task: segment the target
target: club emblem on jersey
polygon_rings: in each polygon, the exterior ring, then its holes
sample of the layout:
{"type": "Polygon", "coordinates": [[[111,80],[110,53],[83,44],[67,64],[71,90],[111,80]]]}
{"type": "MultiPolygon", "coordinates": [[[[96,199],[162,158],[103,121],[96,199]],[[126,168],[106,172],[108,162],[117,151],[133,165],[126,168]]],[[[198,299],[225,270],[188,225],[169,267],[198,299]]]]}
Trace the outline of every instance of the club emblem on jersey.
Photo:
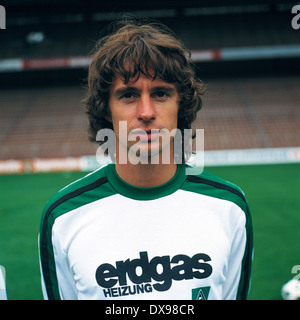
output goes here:
{"type": "Polygon", "coordinates": [[[192,289],[192,300],[207,300],[209,295],[210,287],[211,286],[206,286],[208,287],[203,287],[192,289]]]}

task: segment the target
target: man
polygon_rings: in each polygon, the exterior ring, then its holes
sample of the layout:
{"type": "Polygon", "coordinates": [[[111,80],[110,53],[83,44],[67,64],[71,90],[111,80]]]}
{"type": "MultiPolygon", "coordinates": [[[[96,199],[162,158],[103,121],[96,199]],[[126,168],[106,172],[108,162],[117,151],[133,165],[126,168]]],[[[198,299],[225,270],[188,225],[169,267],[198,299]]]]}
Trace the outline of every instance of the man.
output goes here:
{"type": "Polygon", "coordinates": [[[101,168],[61,190],[46,205],[41,222],[40,239],[40,257],[44,298],[54,299],[246,299],[249,287],[252,251],[252,228],[249,210],[244,194],[238,187],[206,172],[196,175],[186,175],[184,129],[190,129],[200,107],[204,86],[194,75],[189,53],[178,39],[165,26],[155,23],[144,24],[135,22],[127,22],[99,41],[89,69],[89,96],[85,101],[89,118],[91,139],[104,145],[107,141],[98,139],[100,130],[113,130],[115,137],[114,151],[108,150],[114,162],[101,168]],[[177,136],[169,133],[180,132],[182,151],[174,144],[177,136]],[[164,150],[169,150],[169,162],[163,161],[164,150]]]}

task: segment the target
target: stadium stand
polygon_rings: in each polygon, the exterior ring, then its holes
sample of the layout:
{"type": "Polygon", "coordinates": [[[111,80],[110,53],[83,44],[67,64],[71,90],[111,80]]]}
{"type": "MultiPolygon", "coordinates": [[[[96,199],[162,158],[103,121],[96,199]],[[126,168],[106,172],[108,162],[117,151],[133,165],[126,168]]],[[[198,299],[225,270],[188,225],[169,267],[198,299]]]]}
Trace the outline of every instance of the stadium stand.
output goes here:
{"type": "Polygon", "coordinates": [[[1,159],[18,158],[47,157],[66,157],[74,155],[80,155],[89,154],[94,151],[87,139],[87,121],[84,113],[84,109],[80,102],[84,95],[83,91],[76,87],[72,88],[64,87],[62,88],[52,88],[24,90],[9,91],[1,93],[1,129],[0,133],[1,149],[1,159]]]}
{"type": "Polygon", "coordinates": [[[204,104],[203,109],[199,112],[195,127],[205,128],[205,150],[218,149],[268,148],[292,146],[300,146],[300,131],[299,126],[300,114],[298,106],[300,102],[300,96],[297,91],[297,87],[300,83],[300,79],[294,77],[260,78],[214,80],[208,83],[208,90],[204,100],[204,104]]]}
{"type": "MultiPolygon", "coordinates": [[[[286,11],[268,12],[256,12],[240,14],[212,15],[206,15],[202,12],[191,9],[185,13],[190,16],[162,18],[160,20],[167,24],[186,44],[191,49],[206,49],[232,47],[242,47],[265,46],[284,45],[299,44],[299,35],[291,29],[291,13],[286,11]]],[[[54,57],[84,55],[88,54],[99,37],[99,35],[109,23],[109,21],[93,21],[78,23],[71,22],[69,23],[54,23],[47,25],[13,25],[9,27],[1,38],[1,42],[6,44],[5,49],[0,51],[0,59],[17,58],[29,58],[54,57]],[[33,31],[43,32],[45,38],[42,42],[28,43],[28,34],[33,31]]]]}

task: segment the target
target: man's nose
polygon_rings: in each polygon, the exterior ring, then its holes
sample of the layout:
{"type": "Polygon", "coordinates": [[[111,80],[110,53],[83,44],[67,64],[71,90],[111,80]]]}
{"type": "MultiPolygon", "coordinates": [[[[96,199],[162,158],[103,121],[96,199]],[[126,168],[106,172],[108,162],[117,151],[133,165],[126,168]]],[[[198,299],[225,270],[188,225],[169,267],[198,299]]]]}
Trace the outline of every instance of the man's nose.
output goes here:
{"type": "Polygon", "coordinates": [[[155,108],[154,103],[151,99],[151,97],[144,95],[142,95],[139,102],[137,106],[138,110],[138,114],[137,115],[139,120],[143,121],[148,122],[155,119],[156,116],[155,112],[155,108]]]}

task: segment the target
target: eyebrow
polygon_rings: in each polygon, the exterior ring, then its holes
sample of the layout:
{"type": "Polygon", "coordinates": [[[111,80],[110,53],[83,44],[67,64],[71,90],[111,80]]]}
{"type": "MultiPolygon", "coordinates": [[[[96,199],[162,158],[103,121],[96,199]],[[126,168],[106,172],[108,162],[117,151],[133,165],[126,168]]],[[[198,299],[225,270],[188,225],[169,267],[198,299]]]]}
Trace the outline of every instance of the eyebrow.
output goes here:
{"type": "Polygon", "coordinates": [[[137,93],[140,91],[137,88],[129,86],[125,86],[127,87],[122,87],[117,89],[113,91],[113,95],[114,97],[118,97],[122,96],[127,93],[129,92],[133,92],[137,93]]]}
{"type": "MultiPolygon", "coordinates": [[[[113,95],[115,97],[119,97],[129,92],[139,93],[141,91],[137,88],[132,86],[123,86],[125,87],[117,88],[118,89],[114,90],[113,95]]],[[[170,94],[175,94],[177,90],[174,88],[170,86],[164,86],[160,85],[155,87],[154,86],[151,90],[152,92],[159,91],[164,91],[169,93],[170,94]]]]}
{"type": "Polygon", "coordinates": [[[154,87],[153,90],[154,91],[165,91],[171,94],[176,92],[177,90],[176,88],[168,86],[156,86],[158,87],[154,87]]]}

